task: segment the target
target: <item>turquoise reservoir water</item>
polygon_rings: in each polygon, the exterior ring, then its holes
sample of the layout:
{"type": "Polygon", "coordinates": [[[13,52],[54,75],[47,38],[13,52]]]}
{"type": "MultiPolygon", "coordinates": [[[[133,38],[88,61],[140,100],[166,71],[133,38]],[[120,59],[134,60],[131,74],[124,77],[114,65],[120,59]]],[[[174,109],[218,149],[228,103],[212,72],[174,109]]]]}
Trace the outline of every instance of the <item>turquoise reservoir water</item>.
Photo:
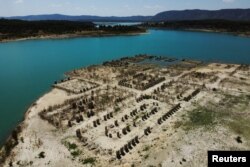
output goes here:
{"type": "Polygon", "coordinates": [[[104,61],[132,55],[142,53],[171,56],[179,58],[189,58],[208,61],[214,61],[234,63],[243,63],[250,64],[250,38],[237,37],[223,34],[213,33],[190,32],[176,31],[150,30],[149,34],[137,36],[130,36],[81,38],[54,40],[33,40],[17,42],[4,43],[0,44],[0,144],[4,141],[11,131],[23,118],[24,113],[29,106],[40,96],[50,89],[51,84],[56,80],[62,78],[64,72],[80,67],[89,65],[102,63],[104,61]]]}

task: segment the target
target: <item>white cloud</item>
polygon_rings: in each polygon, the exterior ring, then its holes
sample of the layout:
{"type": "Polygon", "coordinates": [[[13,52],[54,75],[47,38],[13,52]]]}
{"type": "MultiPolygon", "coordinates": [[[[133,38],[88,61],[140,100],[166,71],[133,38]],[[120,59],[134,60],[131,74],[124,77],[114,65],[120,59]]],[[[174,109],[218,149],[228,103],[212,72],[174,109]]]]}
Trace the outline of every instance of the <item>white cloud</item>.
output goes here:
{"type": "Polygon", "coordinates": [[[15,0],[14,3],[16,4],[20,4],[24,2],[23,0],[15,0]]]}
{"type": "Polygon", "coordinates": [[[221,0],[226,3],[231,3],[235,2],[235,0],[221,0]]]}

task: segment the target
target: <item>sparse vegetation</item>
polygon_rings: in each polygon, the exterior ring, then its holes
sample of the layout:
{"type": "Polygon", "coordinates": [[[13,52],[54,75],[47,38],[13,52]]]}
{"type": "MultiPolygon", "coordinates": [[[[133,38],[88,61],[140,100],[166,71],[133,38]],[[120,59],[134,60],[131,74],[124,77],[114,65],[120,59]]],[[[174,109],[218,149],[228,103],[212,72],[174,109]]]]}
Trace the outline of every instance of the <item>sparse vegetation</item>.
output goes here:
{"type": "MultiPolygon", "coordinates": [[[[56,89],[46,95],[37,105],[43,104],[44,99],[47,106],[30,108],[38,112],[42,112],[41,117],[28,117],[35,123],[34,118],[39,122],[46,120],[56,128],[49,128],[49,132],[53,146],[48,147],[48,141],[43,144],[41,137],[46,129],[35,126],[19,135],[14,133],[12,141],[18,140],[20,147],[16,147],[12,161],[14,166],[20,160],[20,166],[24,164],[28,167],[31,160],[34,160],[34,165],[41,166],[53,166],[62,162],[60,157],[67,158],[63,165],[70,166],[146,166],[163,164],[167,163],[187,165],[192,161],[193,166],[203,166],[207,164],[203,160],[205,156],[204,151],[214,147],[224,150],[233,150],[248,149],[250,145],[249,95],[245,95],[248,89],[241,92],[229,89],[234,85],[221,89],[220,80],[227,76],[233,78],[230,71],[238,69],[238,65],[223,65],[219,67],[213,63],[208,66],[187,60],[180,61],[192,65],[181,69],[171,68],[174,73],[166,69],[158,69],[136,64],[138,60],[151,59],[148,55],[142,55],[135,58],[123,58],[119,61],[111,61],[102,66],[88,67],[88,71],[84,68],[71,75],[72,79],[65,81],[66,87],[74,90],[88,87],[88,92],[65,94],[65,89],[56,89]],[[156,84],[151,90],[139,91],[134,88],[129,88],[117,86],[118,80],[131,79],[131,84],[139,83],[143,87],[145,83],[154,81],[155,76],[168,78],[165,82],[156,84]],[[30,156],[35,158],[27,161],[22,159],[19,154],[23,152],[18,149],[27,149],[30,156]],[[209,82],[214,74],[219,76],[218,84],[209,82]],[[99,87],[91,88],[85,82],[92,84],[98,82],[99,87]],[[110,77],[106,84],[102,85],[100,79],[110,77]],[[59,101],[46,103],[58,97],[63,97],[59,101]],[[38,155],[41,150],[47,154],[44,160],[37,157],[45,157],[45,153],[38,155]],[[51,105],[50,111],[46,110],[40,111],[42,107],[47,108],[51,105]],[[75,82],[79,77],[84,78],[83,82],[75,82]],[[57,157],[47,157],[52,151],[57,157]],[[39,151],[32,155],[34,148],[39,151]],[[115,69],[115,74],[111,73],[111,68],[115,69]],[[25,137],[23,144],[21,137],[25,137]],[[193,157],[197,158],[193,164],[193,157]],[[224,68],[229,69],[223,73],[224,68]],[[185,157],[190,154],[195,156],[185,157]],[[210,88],[209,83],[214,84],[210,88]],[[56,144],[54,141],[62,141],[56,144]],[[133,82],[136,77],[137,82],[133,82]],[[131,158],[131,162],[126,161],[131,158]],[[217,90],[213,91],[214,86],[217,90]]],[[[244,74],[235,73],[235,75],[244,76],[244,74]]],[[[159,61],[166,61],[162,57],[159,61]]]]}
{"type": "Polygon", "coordinates": [[[199,107],[191,111],[188,111],[188,120],[184,125],[184,126],[186,130],[195,128],[200,127],[208,127],[208,125],[213,125],[211,124],[215,123],[215,112],[208,109],[204,107],[199,107]]]}
{"type": "Polygon", "coordinates": [[[181,127],[183,123],[180,121],[176,121],[174,124],[174,128],[176,129],[180,127],[180,125],[181,127]]]}
{"type": "Polygon", "coordinates": [[[78,156],[82,153],[82,151],[78,149],[77,145],[75,143],[71,143],[67,141],[62,141],[62,143],[66,146],[70,153],[74,158],[78,156]]]}
{"type": "Polygon", "coordinates": [[[96,160],[95,158],[89,157],[91,158],[87,158],[82,161],[83,164],[93,164],[91,165],[95,164],[96,160]]]}
{"type": "Polygon", "coordinates": [[[79,150],[75,150],[71,152],[71,154],[74,158],[80,155],[81,153],[81,151],[79,150]]]}
{"type": "Polygon", "coordinates": [[[144,151],[148,151],[150,148],[150,146],[145,146],[143,150],[144,151]]]}
{"type": "Polygon", "coordinates": [[[69,145],[68,146],[70,150],[73,150],[77,148],[77,145],[73,143],[68,143],[69,145]]]}
{"type": "Polygon", "coordinates": [[[184,123],[184,129],[186,130],[190,130],[198,127],[202,127],[211,128],[218,123],[222,126],[225,125],[229,129],[233,131],[238,135],[248,140],[250,140],[250,123],[249,119],[246,115],[248,111],[249,105],[249,95],[242,95],[238,96],[229,94],[224,94],[222,99],[220,103],[208,102],[206,107],[203,107],[199,106],[195,109],[191,111],[188,111],[188,118],[184,123]]]}
{"type": "MultiPolygon", "coordinates": [[[[242,116],[238,116],[240,117],[236,118],[233,120],[226,122],[226,125],[237,134],[243,137],[247,140],[249,141],[250,139],[250,123],[249,118],[245,118],[242,116]]],[[[241,141],[241,138],[240,139],[241,141]]]]}

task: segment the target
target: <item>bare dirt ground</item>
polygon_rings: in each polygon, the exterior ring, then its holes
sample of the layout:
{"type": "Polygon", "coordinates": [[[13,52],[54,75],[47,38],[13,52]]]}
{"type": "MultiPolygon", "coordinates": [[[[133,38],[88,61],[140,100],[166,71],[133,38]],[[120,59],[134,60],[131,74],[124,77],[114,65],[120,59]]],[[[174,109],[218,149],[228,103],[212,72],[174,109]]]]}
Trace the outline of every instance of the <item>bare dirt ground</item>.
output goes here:
{"type": "MultiPolygon", "coordinates": [[[[132,59],[125,59],[100,66],[94,66],[69,72],[70,80],[60,84],[64,89],[54,88],[42,97],[27,111],[25,120],[22,125],[22,130],[17,137],[18,144],[12,149],[2,165],[3,167],[14,166],[69,167],[92,166],[135,166],[196,167],[207,166],[207,150],[250,150],[250,66],[212,63],[207,65],[196,61],[181,61],[171,65],[161,66],[149,64],[138,64],[138,60],[155,58],[142,55],[132,59]],[[78,92],[86,87],[90,88],[82,92],[78,92]]],[[[7,148],[3,147],[0,156],[4,156],[7,148]]]]}

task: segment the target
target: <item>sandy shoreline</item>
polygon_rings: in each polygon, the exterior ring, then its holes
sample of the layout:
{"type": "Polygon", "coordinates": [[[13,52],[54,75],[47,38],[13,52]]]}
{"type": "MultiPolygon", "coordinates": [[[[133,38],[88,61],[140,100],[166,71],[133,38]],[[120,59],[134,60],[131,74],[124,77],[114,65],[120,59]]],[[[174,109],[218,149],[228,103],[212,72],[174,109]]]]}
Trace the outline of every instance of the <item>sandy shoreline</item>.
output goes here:
{"type": "MultiPolygon", "coordinates": [[[[24,129],[24,125],[25,123],[28,119],[28,117],[30,113],[32,110],[32,109],[40,99],[48,94],[53,90],[51,89],[42,95],[36,100],[32,103],[24,113],[23,119],[16,125],[15,129],[12,130],[12,132],[16,130],[18,126],[19,127],[21,128],[19,130],[21,131],[18,131],[18,134],[21,134],[23,129],[24,129]]],[[[10,134],[3,143],[4,144],[0,146],[0,154],[2,150],[3,148],[4,150],[4,148],[9,141],[13,139],[12,134],[10,134]]],[[[9,157],[8,156],[4,157],[3,160],[6,160],[4,159],[9,157]]],[[[15,147],[14,145],[12,149],[11,147],[11,150],[15,147]]],[[[1,164],[1,158],[0,160],[0,166],[1,164]]],[[[1,157],[1,153],[0,155],[1,157]]]]}
{"type": "Polygon", "coordinates": [[[146,32],[142,32],[126,33],[110,33],[94,32],[90,32],[78,34],[71,34],[53,35],[47,35],[31,37],[20,38],[12,39],[8,39],[0,40],[0,43],[14,42],[17,41],[36,40],[45,39],[68,39],[73,38],[90,37],[104,37],[121,36],[134,36],[139,35],[148,34],[147,30],[146,32]]]}

